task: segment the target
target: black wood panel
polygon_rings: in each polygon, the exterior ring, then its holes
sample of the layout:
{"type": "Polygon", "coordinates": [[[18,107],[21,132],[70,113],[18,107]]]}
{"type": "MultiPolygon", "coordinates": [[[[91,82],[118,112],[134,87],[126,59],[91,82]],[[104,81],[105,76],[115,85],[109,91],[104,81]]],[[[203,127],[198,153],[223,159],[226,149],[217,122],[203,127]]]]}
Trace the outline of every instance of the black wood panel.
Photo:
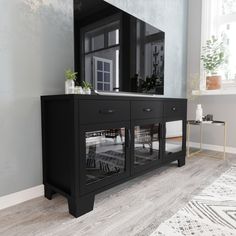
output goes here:
{"type": "Polygon", "coordinates": [[[131,118],[132,120],[139,119],[143,119],[158,118],[163,116],[163,103],[159,101],[132,101],[131,104],[131,118]]]}
{"type": "Polygon", "coordinates": [[[107,101],[85,100],[79,102],[80,110],[79,115],[81,124],[102,123],[111,122],[122,121],[126,121],[130,119],[130,103],[127,101],[107,101]]]}
{"type": "Polygon", "coordinates": [[[51,100],[47,102],[42,104],[43,114],[43,148],[44,146],[43,155],[44,184],[50,184],[58,188],[62,189],[65,193],[70,194],[71,192],[71,181],[70,177],[74,151],[74,139],[73,135],[74,131],[73,115],[74,113],[73,104],[73,100],[65,99],[56,101],[51,100]]]}
{"type": "Polygon", "coordinates": [[[186,102],[184,101],[168,101],[170,102],[165,102],[164,105],[164,116],[169,117],[178,117],[182,116],[182,117],[186,116],[186,102]]]}

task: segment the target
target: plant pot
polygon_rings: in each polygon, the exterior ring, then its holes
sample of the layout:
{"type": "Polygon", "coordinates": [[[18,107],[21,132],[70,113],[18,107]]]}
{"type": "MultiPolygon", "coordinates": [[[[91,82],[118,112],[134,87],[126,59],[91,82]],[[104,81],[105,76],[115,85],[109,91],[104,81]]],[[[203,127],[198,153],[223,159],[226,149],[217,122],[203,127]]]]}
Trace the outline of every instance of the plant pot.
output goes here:
{"type": "Polygon", "coordinates": [[[75,90],[75,84],[74,80],[66,80],[65,83],[65,93],[68,94],[74,94],[75,90]]]}
{"type": "Polygon", "coordinates": [[[76,86],[75,89],[75,94],[84,94],[83,88],[80,86],[76,86]]]}
{"type": "Polygon", "coordinates": [[[89,88],[83,88],[84,92],[84,94],[90,95],[91,93],[91,89],[89,88]]]}
{"type": "Polygon", "coordinates": [[[212,76],[207,76],[206,79],[206,89],[209,90],[214,90],[221,89],[222,81],[222,77],[219,75],[210,75],[212,76]]]}

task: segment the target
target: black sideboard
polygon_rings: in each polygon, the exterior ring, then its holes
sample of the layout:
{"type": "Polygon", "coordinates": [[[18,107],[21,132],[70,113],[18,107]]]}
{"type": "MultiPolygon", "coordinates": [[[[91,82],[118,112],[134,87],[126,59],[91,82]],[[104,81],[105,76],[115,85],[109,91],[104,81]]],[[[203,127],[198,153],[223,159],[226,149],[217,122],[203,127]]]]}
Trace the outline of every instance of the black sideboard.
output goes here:
{"type": "Polygon", "coordinates": [[[43,180],[46,198],[51,199],[54,193],[60,193],[68,199],[69,211],[75,218],[93,210],[95,194],[105,190],[158,167],[164,164],[177,160],[179,168],[185,164],[186,144],[186,123],[187,99],[178,99],[143,97],[87,95],[55,95],[55,96],[41,96],[42,124],[43,166],[43,180]]]}

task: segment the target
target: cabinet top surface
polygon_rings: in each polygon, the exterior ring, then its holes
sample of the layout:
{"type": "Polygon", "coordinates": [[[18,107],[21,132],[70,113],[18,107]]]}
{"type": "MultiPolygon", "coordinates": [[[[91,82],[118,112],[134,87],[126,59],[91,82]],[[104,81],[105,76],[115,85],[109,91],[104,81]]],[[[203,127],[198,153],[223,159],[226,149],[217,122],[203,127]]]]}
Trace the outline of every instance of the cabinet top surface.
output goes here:
{"type": "Polygon", "coordinates": [[[127,95],[123,96],[119,95],[97,95],[99,94],[91,95],[87,95],[69,94],[62,94],[60,95],[45,95],[40,97],[43,99],[48,99],[52,100],[57,99],[70,99],[89,100],[154,100],[152,101],[158,100],[162,100],[166,101],[170,100],[171,101],[175,100],[187,101],[187,99],[185,98],[171,98],[160,96],[151,96],[153,95],[142,96],[136,95],[138,96],[132,95],[131,96],[127,95]]]}

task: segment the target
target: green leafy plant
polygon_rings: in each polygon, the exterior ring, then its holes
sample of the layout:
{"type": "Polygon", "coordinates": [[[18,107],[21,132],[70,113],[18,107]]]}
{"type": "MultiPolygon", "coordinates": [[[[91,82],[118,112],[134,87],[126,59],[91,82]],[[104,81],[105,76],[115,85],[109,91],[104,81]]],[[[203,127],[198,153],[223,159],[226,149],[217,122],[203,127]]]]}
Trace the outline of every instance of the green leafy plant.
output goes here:
{"type": "Polygon", "coordinates": [[[89,82],[83,81],[82,83],[82,87],[85,89],[91,89],[92,87],[92,86],[89,82]]]}
{"type": "Polygon", "coordinates": [[[71,69],[69,69],[65,71],[65,78],[68,80],[76,80],[78,72],[77,74],[77,72],[73,72],[71,69]]]}
{"type": "Polygon", "coordinates": [[[153,75],[150,76],[152,77],[147,76],[146,79],[147,80],[142,80],[141,78],[140,83],[140,87],[141,91],[145,91],[147,92],[151,90],[155,89],[159,86],[162,86],[162,82],[160,78],[157,76],[153,74],[153,75]]]}
{"type": "Polygon", "coordinates": [[[206,41],[206,45],[202,48],[202,52],[201,59],[203,62],[204,69],[205,69],[207,73],[216,74],[218,70],[222,67],[225,62],[225,51],[224,44],[223,40],[218,39],[214,36],[212,36],[211,39],[210,39],[206,41]]]}

